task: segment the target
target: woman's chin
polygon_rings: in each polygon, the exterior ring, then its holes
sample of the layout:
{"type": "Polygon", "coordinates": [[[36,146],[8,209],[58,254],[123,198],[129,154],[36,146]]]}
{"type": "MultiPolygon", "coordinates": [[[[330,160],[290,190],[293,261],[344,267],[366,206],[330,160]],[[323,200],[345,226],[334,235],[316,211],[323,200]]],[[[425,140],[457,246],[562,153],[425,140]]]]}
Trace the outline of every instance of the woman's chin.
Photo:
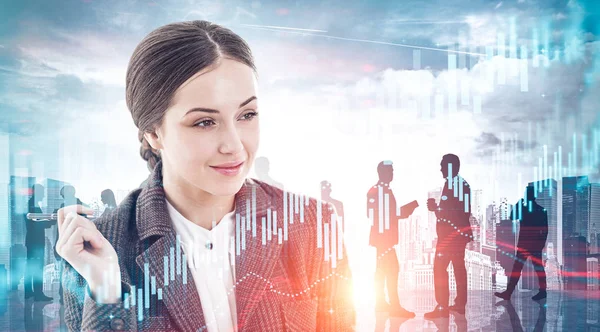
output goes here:
{"type": "Polygon", "coordinates": [[[216,183],[212,190],[212,194],[216,196],[229,196],[234,195],[239,192],[239,191],[243,185],[245,179],[240,177],[237,181],[231,181],[216,183]]]}

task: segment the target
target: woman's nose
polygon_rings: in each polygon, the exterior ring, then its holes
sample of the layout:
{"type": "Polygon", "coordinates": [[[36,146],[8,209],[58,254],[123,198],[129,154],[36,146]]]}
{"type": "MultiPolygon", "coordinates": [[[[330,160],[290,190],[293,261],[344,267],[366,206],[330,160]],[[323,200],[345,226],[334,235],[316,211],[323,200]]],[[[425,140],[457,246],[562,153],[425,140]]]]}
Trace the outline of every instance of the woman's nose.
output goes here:
{"type": "Polygon", "coordinates": [[[221,138],[220,144],[219,149],[221,153],[232,154],[238,153],[240,151],[244,149],[243,144],[240,136],[236,129],[225,130],[221,138]]]}

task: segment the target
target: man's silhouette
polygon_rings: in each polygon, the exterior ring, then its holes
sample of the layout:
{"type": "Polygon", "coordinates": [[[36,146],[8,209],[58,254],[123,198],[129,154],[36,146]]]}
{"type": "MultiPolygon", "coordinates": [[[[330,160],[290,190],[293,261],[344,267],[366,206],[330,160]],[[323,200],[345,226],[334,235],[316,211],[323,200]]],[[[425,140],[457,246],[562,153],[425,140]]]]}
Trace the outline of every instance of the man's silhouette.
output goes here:
{"type": "Polygon", "coordinates": [[[533,185],[528,185],[526,192],[526,200],[522,199],[516,204],[517,218],[511,213],[511,220],[520,220],[519,238],[517,244],[517,252],[513,267],[506,290],[503,292],[496,292],[495,295],[505,300],[509,300],[519,280],[525,262],[530,258],[538,277],[539,292],[531,298],[537,301],[546,298],[546,275],[543,263],[542,253],[548,236],[548,219],[546,210],[536,202],[535,191],[533,185]]]}
{"type": "Polygon", "coordinates": [[[416,315],[412,312],[408,311],[400,305],[398,294],[398,282],[399,264],[395,249],[399,239],[398,232],[398,219],[408,218],[415,209],[404,209],[399,217],[396,212],[396,201],[389,184],[393,179],[393,167],[391,161],[381,161],[377,168],[379,179],[378,183],[369,189],[367,196],[367,216],[372,216],[373,223],[371,227],[369,245],[376,248],[377,255],[375,281],[376,311],[388,311],[391,316],[411,318],[416,315]],[[386,284],[390,301],[389,305],[385,300],[384,288],[386,284]]]}
{"type": "Polygon", "coordinates": [[[83,205],[88,206],[84,204],[83,204],[79,198],[75,197],[76,191],[76,190],[73,186],[69,185],[66,185],[61,188],[60,193],[60,194],[63,198],[63,203],[61,203],[60,208],[67,206],[78,205],[83,205]]]}
{"type": "Polygon", "coordinates": [[[344,211],[342,202],[331,197],[331,193],[332,191],[331,187],[331,183],[327,181],[321,181],[321,198],[322,200],[333,204],[336,210],[338,217],[341,217],[342,221],[342,232],[346,231],[345,230],[346,220],[344,217],[344,211]]]}
{"type": "Polygon", "coordinates": [[[255,172],[259,180],[279,188],[283,190],[283,184],[282,184],[273,180],[269,174],[270,170],[270,162],[266,157],[262,156],[257,158],[256,158],[254,163],[255,167],[255,172]]]}
{"type": "Polygon", "coordinates": [[[437,306],[433,311],[425,314],[424,318],[431,319],[448,317],[450,309],[464,315],[467,301],[467,276],[464,259],[466,244],[473,239],[472,229],[469,221],[471,208],[471,196],[469,184],[459,175],[460,163],[458,156],[451,154],[445,154],[441,162],[441,172],[446,181],[441,194],[439,206],[432,197],[428,201],[428,210],[435,212],[437,220],[436,224],[437,242],[433,268],[434,276],[435,295],[437,306]],[[452,262],[456,283],[457,295],[453,306],[449,306],[449,278],[447,269],[452,262]]]}
{"type": "MultiPolygon", "coordinates": [[[[44,295],[43,290],[43,273],[45,245],[45,229],[51,227],[54,222],[50,221],[34,221],[26,219],[26,232],[25,244],[27,248],[27,271],[24,282],[24,286],[25,298],[33,297],[35,301],[50,301],[53,299],[44,295]]],[[[39,184],[35,184],[32,188],[32,196],[28,202],[28,213],[43,213],[40,204],[45,196],[45,187],[39,184]]]]}

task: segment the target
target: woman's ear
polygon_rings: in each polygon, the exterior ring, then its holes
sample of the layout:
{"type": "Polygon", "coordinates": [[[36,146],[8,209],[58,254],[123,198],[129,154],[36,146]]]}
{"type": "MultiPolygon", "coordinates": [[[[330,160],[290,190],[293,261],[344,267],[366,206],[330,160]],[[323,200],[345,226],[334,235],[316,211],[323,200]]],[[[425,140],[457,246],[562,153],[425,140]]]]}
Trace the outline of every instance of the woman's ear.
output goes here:
{"type": "Polygon", "coordinates": [[[161,140],[159,136],[156,131],[149,132],[145,132],[144,135],[145,139],[147,140],[149,144],[154,150],[158,150],[162,149],[162,145],[161,140]]]}

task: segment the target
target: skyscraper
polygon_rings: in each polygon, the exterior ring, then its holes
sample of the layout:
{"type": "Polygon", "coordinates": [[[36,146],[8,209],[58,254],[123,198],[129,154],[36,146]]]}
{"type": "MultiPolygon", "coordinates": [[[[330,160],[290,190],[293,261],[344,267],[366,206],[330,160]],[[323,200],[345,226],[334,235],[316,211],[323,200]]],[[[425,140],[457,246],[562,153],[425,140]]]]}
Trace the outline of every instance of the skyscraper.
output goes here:
{"type": "Polygon", "coordinates": [[[472,241],[468,243],[466,248],[469,250],[475,251],[477,252],[481,252],[481,244],[482,244],[484,240],[483,241],[484,234],[481,233],[484,229],[479,220],[473,215],[471,215],[469,219],[469,222],[472,228],[473,236],[473,241],[472,241]]]}
{"type": "Polygon", "coordinates": [[[573,236],[584,236],[588,240],[588,227],[590,200],[589,201],[590,184],[587,176],[579,176],[575,177],[563,177],[562,187],[563,191],[562,193],[563,215],[562,221],[563,233],[563,238],[567,238],[573,236]]]}
{"type": "Polygon", "coordinates": [[[479,189],[475,190],[472,190],[471,195],[472,193],[471,204],[471,211],[472,215],[477,219],[479,223],[483,223],[484,221],[485,213],[485,209],[483,205],[483,190],[479,189]]]}
{"type": "Polygon", "coordinates": [[[573,236],[564,239],[564,258],[563,271],[564,289],[569,290],[585,290],[587,287],[587,245],[585,237],[581,236],[573,236]]]}
{"type": "Polygon", "coordinates": [[[588,238],[588,242],[591,244],[589,250],[591,254],[595,254],[600,253],[600,184],[596,183],[592,183],[589,187],[589,197],[588,238]]]}
{"type": "Polygon", "coordinates": [[[599,281],[600,276],[599,272],[598,259],[597,257],[587,257],[587,290],[600,290],[600,279],[599,281]]]}
{"type": "Polygon", "coordinates": [[[468,290],[492,290],[492,263],[489,256],[481,253],[469,250],[465,250],[465,264],[468,276],[468,290]]]}
{"type": "Polygon", "coordinates": [[[496,230],[499,219],[498,208],[494,204],[490,204],[486,209],[485,224],[485,237],[481,238],[485,240],[485,245],[494,247],[496,244],[496,230]]]}
{"type": "Polygon", "coordinates": [[[500,203],[498,209],[498,218],[501,220],[506,220],[510,219],[511,209],[512,211],[512,205],[507,201],[509,200],[505,197],[500,198],[500,203]]]}
{"type": "Polygon", "coordinates": [[[545,268],[547,280],[547,290],[560,290],[562,286],[562,281],[561,277],[562,273],[560,265],[558,261],[557,256],[556,248],[554,248],[552,243],[547,245],[547,255],[545,261],[545,268]]]}
{"type": "Polygon", "coordinates": [[[9,134],[0,134],[0,229],[3,231],[0,231],[0,265],[4,265],[8,271],[10,268],[10,252],[11,240],[10,233],[11,235],[9,207],[10,206],[9,185],[10,178],[9,173],[9,134]]]}

